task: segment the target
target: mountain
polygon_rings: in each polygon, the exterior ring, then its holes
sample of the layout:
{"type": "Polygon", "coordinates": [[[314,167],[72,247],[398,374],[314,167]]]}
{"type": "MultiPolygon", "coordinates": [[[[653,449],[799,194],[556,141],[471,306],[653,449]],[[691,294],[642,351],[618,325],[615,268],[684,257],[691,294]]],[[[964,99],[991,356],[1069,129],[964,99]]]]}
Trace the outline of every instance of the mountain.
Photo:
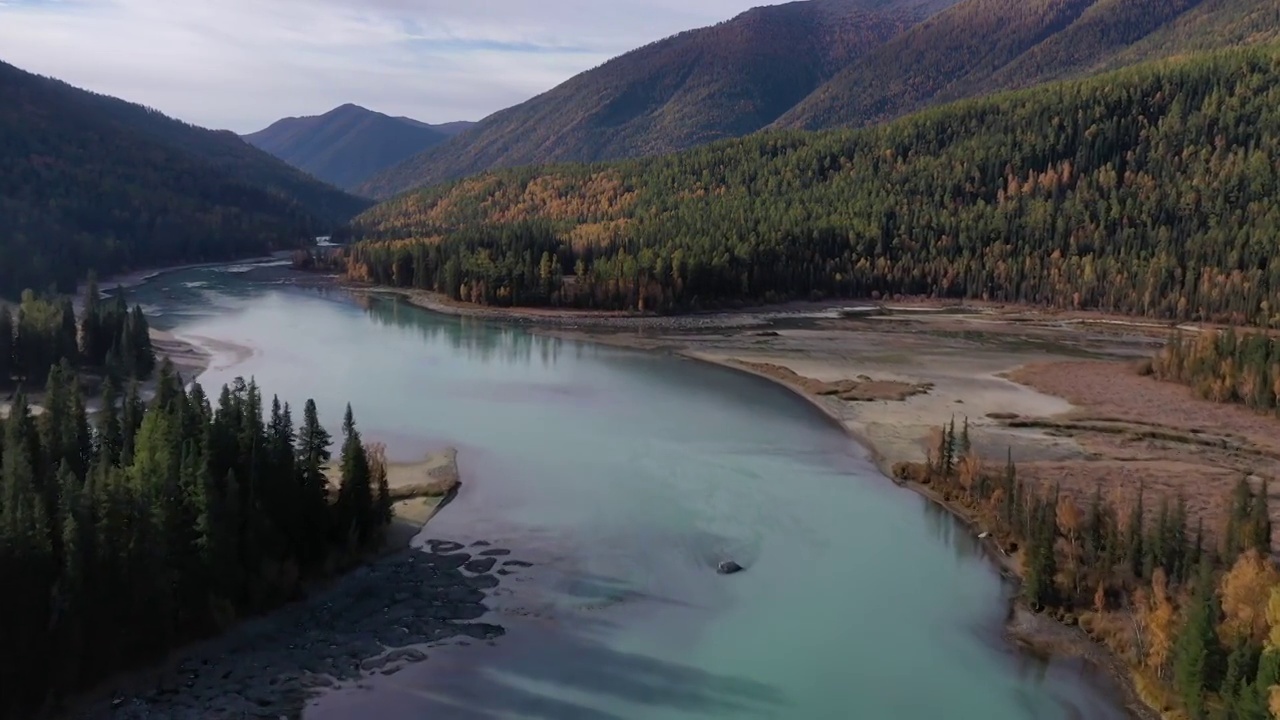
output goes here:
{"type": "Polygon", "coordinates": [[[52,284],[68,290],[92,268],[101,274],[173,263],[231,258],[296,245],[299,241],[350,219],[370,204],[316,180],[242,141],[232,132],[207,130],[166,117],[157,111],[111,97],[95,94],[0,63],[0,204],[0,296],[11,296],[27,286],[41,290],[52,284]]]}
{"type": "Polygon", "coordinates": [[[458,122],[434,126],[404,117],[393,117],[351,104],[346,104],[319,116],[285,118],[260,131],[243,136],[247,142],[324,181],[352,191],[372,175],[397,164],[466,130],[474,123],[458,122]]]}
{"type": "Polygon", "coordinates": [[[898,294],[1024,302],[1061,308],[1091,308],[1171,319],[1273,324],[1280,304],[1280,203],[1280,48],[1232,50],[1146,64],[1099,76],[960,102],[862,130],[760,133],[667,156],[602,164],[501,170],[402,195],[357,217],[347,268],[353,278],[443,292],[459,299],[482,303],[674,310],[738,303],[829,297],[879,298],[898,294]]]}
{"type": "Polygon", "coordinates": [[[772,124],[778,128],[816,129],[865,125],[898,117],[931,105],[1095,73],[1151,59],[1239,44],[1265,42],[1280,37],[1280,4],[1273,0],[964,0],[875,49],[859,62],[845,68],[772,124]]]}
{"type": "Polygon", "coordinates": [[[387,197],[400,191],[492,168],[551,162],[587,162],[675,151],[720,139],[748,134],[769,124],[829,78],[898,33],[950,4],[955,0],[810,0],[752,9],[715,26],[684,32],[625,54],[578,75],[540,96],[489,116],[450,142],[431,149],[367,181],[359,190],[370,197],[387,197]]]}

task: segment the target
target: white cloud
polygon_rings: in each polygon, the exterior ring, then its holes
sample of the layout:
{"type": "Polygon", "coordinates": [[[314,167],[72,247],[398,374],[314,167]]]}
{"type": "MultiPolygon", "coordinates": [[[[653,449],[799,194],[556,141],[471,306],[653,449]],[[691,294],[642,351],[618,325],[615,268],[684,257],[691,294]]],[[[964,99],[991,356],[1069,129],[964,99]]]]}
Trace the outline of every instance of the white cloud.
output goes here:
{"type": "Polygon", "coordinates": [[[282,116],[320,113],[347,101],[429,122],[475,119],[522,101],[622,52],[681,30],[718,22],[753,6],[778,0],[334,0],[0,0],[0,60],[80,86],[139,102],[194,123],[244,132],[255,130],[282,116]]]}

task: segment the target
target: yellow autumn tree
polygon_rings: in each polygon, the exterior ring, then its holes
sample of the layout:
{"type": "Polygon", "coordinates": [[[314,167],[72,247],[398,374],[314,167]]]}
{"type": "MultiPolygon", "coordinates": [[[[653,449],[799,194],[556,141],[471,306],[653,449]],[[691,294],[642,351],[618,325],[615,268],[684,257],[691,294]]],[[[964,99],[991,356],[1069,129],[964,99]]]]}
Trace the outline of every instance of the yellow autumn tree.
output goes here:
{"type": "Polygon", "coordinates": [[[1084,514],[1080,508],[1069,495],[1062,495],[1056,508],[1056,517],[1058,528],[1067,541],[1067,562],[1064,570],[1068,584],[1072,586],[1075,595],[1079,596],[1081,592],[1081,584],[1083,572],[1082,563],[1083,549],[1080,542],[1082,528],[1084,521],[1084,514]]]}
{"type": "Polygon", "coordinates": [[[1220,582],[1219,591],[1224,618],[1219,630],[1223,639],[1229,646],[1241,640],[1248,639],[1259,643],[1268,638],[1269,631],[1274,633],[1275,629],[1269,621],[1270,605],[1273,588],[1280,584],[1280,574],[1269,560],[1262,557],[1254,549],[1242,554],[1220,582]]]}
{"type": "Polygon", "coordinates": [[[1142,621],[1147,635],[1145,665],[1156,672],[1158,677],[1163,678],[1171,656],[1177,632],[1177,613],[1168,591],[1167,575],[1162,568],[1157,568],[1153,574],[1151,599],[1142,610],[1142,621]]]}

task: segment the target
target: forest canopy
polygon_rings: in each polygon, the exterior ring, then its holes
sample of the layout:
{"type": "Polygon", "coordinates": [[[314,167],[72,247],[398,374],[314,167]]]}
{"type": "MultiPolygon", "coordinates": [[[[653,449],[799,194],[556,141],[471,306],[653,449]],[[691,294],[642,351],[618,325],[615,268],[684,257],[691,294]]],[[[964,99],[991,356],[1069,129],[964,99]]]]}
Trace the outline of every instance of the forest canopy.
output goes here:
{"type": "Polygon", "coordinates": [[[732,303],[839,297],[876,298],[900,294],[1022,302],[1061,308],[1090,308],[1155,317],[1273,324],[1280,319],[1280,258],[1275,251],[1280,217],[1280,51],[1270,48],[1227,51],[1134,67],[1098,77],[962,102],[881,126],[857,131],[763,134],[657,158],[607,164],[554,166],[493,172],[400,196],[357,217],[345,270],[357,280],[442,292],[452,298],[479,303],[679,311],[732,303]]]}

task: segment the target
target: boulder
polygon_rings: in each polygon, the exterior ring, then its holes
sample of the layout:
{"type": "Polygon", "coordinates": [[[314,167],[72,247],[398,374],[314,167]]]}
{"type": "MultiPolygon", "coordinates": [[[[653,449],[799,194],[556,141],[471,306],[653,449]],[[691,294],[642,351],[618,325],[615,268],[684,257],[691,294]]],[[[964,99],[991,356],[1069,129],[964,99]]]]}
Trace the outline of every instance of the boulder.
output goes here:
{"type": "Polygon", "coordinates": [[[726,560],[718,563],[717,568],[717,572],[720,574],[733,574],[741,571],[745,569],[733,560],[726,560]]]}

